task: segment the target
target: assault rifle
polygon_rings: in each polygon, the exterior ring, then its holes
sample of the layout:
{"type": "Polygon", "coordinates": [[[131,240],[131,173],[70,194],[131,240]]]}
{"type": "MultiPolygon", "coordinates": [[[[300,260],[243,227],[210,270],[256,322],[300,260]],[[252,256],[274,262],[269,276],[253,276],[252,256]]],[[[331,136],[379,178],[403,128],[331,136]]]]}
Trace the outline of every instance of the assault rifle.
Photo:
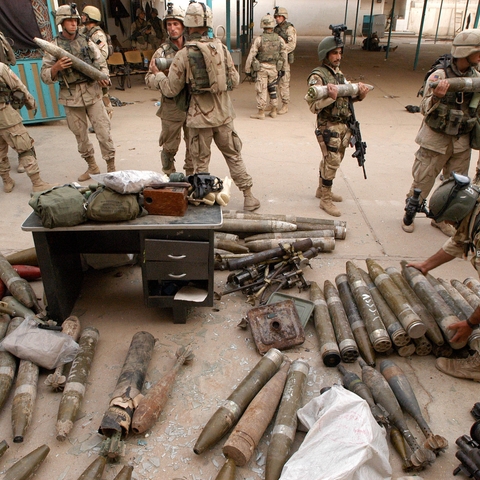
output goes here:
{"type": "Polygon", "coordinates": [[[365,157],[367,145],[362,139],[360,128],[360,125],[356,118],[352,100],[350,99],[349,103],[350,103],[351,116],[348,125],[352,135],[350,141],[350,145],[355,148],[355,152],[352,155],[352,157],[357,159],[359,167],[362,167],[365,180],[367,177],[365,168],[365,164],[366,160],[365,157]]]}
{"type": "Polygon", "coordinates": [[[153,28],[149,23],[148,25],[140,29],[135,31],[131,34],[130,39],[131,41],[135,41],[141,36],[148,30],[153,28]]]}
{"type": "Polygon", "coordinates": [[[459,473],[463,473],[469,477],[476,480],[480,480],[480,445],[467,435],[463,435],[456,440],[456,445],[461,448],[455,453],[456,458],[462,463],[452,472],[455,477],[459,473]]]}

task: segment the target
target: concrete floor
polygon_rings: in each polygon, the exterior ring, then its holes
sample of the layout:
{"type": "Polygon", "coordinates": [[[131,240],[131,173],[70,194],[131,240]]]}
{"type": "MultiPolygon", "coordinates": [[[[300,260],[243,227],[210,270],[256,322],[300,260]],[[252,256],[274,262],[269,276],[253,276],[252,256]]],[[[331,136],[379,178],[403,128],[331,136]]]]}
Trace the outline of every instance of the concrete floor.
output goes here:
{"type": "MultiPolygon", "coordinates": [[[[80,416],[68,440],[62,444],[55,440],[55,424],[60,395],[51,392],[43,383],[49,371],[41,371],[34,417],[23,444],[13,444],[10,419],[12,394],[0,414],[0,440],[5,438],[11,446],[0,462],[0,472],[41,444],[48,444],[52,450],[35,477],[39,480],[76,479],[96,457],[102,437],[96,433],[116,383],[133,335],[138,331],[147,330],[158,339],[146,379],[154,383],[173,365],[175,352],[180,345],[192,344],[196,360],[181,369],[172,396],[155,427],[145,435],[129,437],[123,462],[134,465],[134,479],[214,479],[224,462],[221,449],[223,441],[211,450],[197,457],[192,448],[208,418],[260,359],[249,331],[236,327],[250,307],[241,294],[230,294],[210,308],[193,309],[185,325],[173,325],[171,310],[144,307],[139,266],[127,266],[99,271],[90,270],[73,314],[79,316],[82,326],[92,325],[100,330],[100,338],[80,416]]],[[[414,72],[415,39],[401,38],[399,47],[386,62],[384,53],[362,51],[359,45],[346,47],[342,69],[350,81],[363,81],[376,87],[356,109],[367,148],[367,181],[348,152],[335,182],[335,190],[345,198],[340,207],[348,228],[347,239],[337,242],[335,251],[315,258],[306,277],[321,284],[345,272],[345,262],[350,259],[365,269],[365,258],[375,258],[383,267],[400,266],[400,260],[420,260],[435,252],[447,238],[425,218],[417,218],[415,234],[406,234],[400,228],[405,196],[411,182],[410,171],[416,146],[414,139],[422,118],[405,110],[406,104],[418,105],[416,94],[433,59],[451,49],[449,44],[424,43],[418,67],[414,72]]],[[[287,115],[261,121],[248,118],[256,110],[254,85],[244,81],[231,95],[237,112],[236,128],[243,143],[243,157],[254,180],[254,194],[263,202],[259,213],[296,214],[313,217],[327,217],[314,198],[320,153],[313,131],[315,119],[304,101],[307,74],[317,65],[316,51],[319,38],[300,38],[292,73],[291,105],[287,115]]],[[[468,432],[474,420],[469,411],[479,399],[477,383],[449,377],[436,370],[434,356],[391,357],[406,373],[433,432],[446,437],[451,446],[433,465],[419,474],[426,480],[448,479],[457,465],[455,439],[468,432]]],[[[115,109],[111,132],[117,149],[117,169],[160,170],[158,140],[160,121],[155,115],[158,93],[145,89],[142,76],[133,77],[131,90],[111,90],[111,94],[130,104],[115,109]]],[[[61,183],[74,181],[86,168],[76,150],[76,143],[64,120],[30,127],[44,180],[61,183]]],[[[28,205],[30,182],[24,174],[16,174],[16,154],[11,154],[16,189],[9,195],[0,192],[0,251],[5,254],[33,246],[32,235],[19,227],[32,210],[28,205]]],[[[291,359],[305,358],[311,366],[304,403],[318,395],[321,388],[341,381],[336,369],[325,368],[318,351],[318,342],[312,324],[307,325],[305,343],[286,352],[291,359]]],[[[255,480],[263,478],[266,449],[270,435],[270,428],[247,466],[237,469],[237,478],[255,480]]],[[[457,259],[433,272],[436,276],[461,280],[476,275],[470,263],[457,259]]],[[[214,148],[210,172],[223,178],[228,172],[222,156],[214,148]]],[[[394,479],[403,475],[399,458],[395,452],[390,455],[394,479]]],[[[242,209],[242,195],[234,188],[229,209],[242,209]]],[[[226,272],[215,272],[215,290],[223,290],[227,276],[226,272]]],[[[409,427],[420,442],[424,437],[412,419],[408,418],[409,427]]],[[[108,466],[103,478],[113,479],[120,466],[108,466]]],[[[470,174],[474,173],[477,156],[474,152],[470,174]]],[[[41,299],[41,281],[33,285],[41,299]]],[[[346,367],[359,373],[358,363],[346,367]]]]}

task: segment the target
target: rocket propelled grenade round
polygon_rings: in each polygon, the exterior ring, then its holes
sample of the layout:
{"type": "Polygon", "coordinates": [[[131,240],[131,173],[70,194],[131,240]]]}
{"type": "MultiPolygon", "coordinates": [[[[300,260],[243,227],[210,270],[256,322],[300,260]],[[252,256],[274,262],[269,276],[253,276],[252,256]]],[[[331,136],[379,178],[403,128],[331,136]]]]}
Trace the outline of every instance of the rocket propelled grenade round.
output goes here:
{"type": "Polygon", "coordinates": [[[31,477],[34,472],[35,472],[45,459],[51,449],[47,445],[43,445],[29,453],[23,457],[7,470],[1,480],[26,480],[31,477]]]}
{"type": "Polygon", "coordinates": [[[114,480],[131,480],[132,478],[133,470],[133,466],[129,465],[125,465],[115,477],[114,480]]]}
{"type": "Polygon", "coordinates": [[[33,41],[42,49],[58,59],[65,57],[69,58],[72,62],[72,67],[95,81],[102,81],[109,80],[109,76],[96,68],[58,46],[42,39],[34,37],[33,41]]]}
{"type": "Polygon", "coordinates": [[[227,458],[225,463],[215,479],[216,480],[235,480],[236,476],[236,465],[233,459],[229,458],[227,458]]]}
{"type": "MultiPolygon", "coordinates": [[[[445,79],[449,82],[448,92],[480,92],[480,77],[459,77],[457,78],[449,78],[445,79]]],[[[429,87],[433,89],[438,86],[439,81],[429,82],[429,87]]]]}
{"type": "Polygon", "coordinates": [[[102,477],[106,464],[106,458],[102,456],[98,456],[87,468],[81,475],[77,480],[94,480],[99,479],[102,477]]]}
{"type": "MultiPolygon", "coordinates": [[[[343,84],[337,85],[338,89],[338,93],[337,96],[342,97],[354,97],[358,95],[359,91],[359,83],[349,83],[347,84],[343,84]]],[[[328,90],[326,85],[316,85],[309,87],[306,96],[310,99],[317,100],[324,99],[328,97],[328,90]]],[[[370,91],[374,89],[374,86],[368,84],[364,84],[370,91]]]]}

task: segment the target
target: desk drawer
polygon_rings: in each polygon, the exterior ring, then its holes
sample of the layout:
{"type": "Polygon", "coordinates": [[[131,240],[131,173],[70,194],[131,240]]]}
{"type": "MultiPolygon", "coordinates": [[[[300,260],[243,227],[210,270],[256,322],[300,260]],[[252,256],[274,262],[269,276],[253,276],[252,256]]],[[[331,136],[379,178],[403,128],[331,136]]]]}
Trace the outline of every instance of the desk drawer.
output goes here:
{"type": "Polygon", "coordinates": [[[203,263],[195,262],[197,263],[187,262],[155,262],[149,261],[145,263],[146,280],[193,280],[208,279],[208,262],[203,263]]]}
{"type": "Polygon", "coordinates": [[[145,263],[154,260],[164,262],[208,263],[209,247],[209,242],[204,242],[184,241],[153,239],[145,239],[145,263]]]}

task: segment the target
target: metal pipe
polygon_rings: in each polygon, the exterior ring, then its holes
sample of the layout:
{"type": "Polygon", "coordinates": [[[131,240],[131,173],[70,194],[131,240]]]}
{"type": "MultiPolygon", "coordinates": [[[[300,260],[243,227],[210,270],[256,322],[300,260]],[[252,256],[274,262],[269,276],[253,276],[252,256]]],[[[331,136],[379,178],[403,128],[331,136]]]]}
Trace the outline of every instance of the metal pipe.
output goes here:
{"type": "Polygon", "coordinates": [[[422,19],[421,21],[419,33],[417,45],[413,70],[416,70],[416,66],[417,67],[420,50],[421,41],[425,19],[426,12],[428,0],[425,0],[422,15],[422,19]]]}
{"type": "MultiPolygon", "coordinates": [[[[441,1],[438,18],[437,22],[437,26],[435,36],[434,43],[438,42],[437,41],[439,27],[443,4],[443,0],[441,0],[441,1]]],[[[480,0],[479,1],[479,6],[480,4],[480,0]]]]}
{"type": "Polygon", "coordinates": [[[391,37],[393,25],[394,16],[395,6],[396,0],[393,0],[393,3],[391,13],[391,17],[389,31],[387,47],[386,52],[385,59],[388,59],[390,47],[391,37]]]}

